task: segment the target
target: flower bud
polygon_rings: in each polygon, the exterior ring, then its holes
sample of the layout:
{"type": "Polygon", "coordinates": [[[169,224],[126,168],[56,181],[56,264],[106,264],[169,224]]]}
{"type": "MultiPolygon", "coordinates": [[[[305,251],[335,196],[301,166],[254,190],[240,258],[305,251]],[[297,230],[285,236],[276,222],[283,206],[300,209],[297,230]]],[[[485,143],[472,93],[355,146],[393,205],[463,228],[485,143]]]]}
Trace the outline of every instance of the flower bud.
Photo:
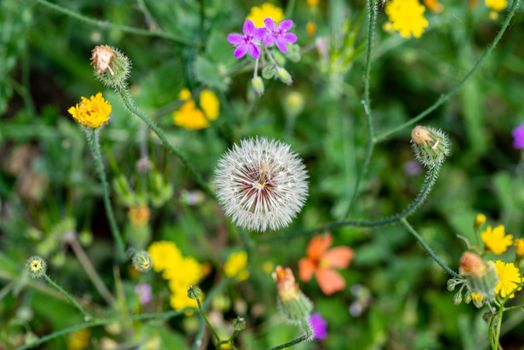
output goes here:
{"type": "Polygon", "coordinates": [[[118,50],[107,45],[98,45],[92,50],[91,63],[95,71],[96,76],[104,85],[111,87],[126,86],[126,81],[130,73],[131,68],[131,64],[128,58],[125,56],[118,50]]]}
{"type": "Polygon", "coordinates": [[[30,274],[31,278],[39,278],[43,277],[46,273],[47,267],[45,260],[38,256],[33,256],[28,259],[26,263],[26,268],[30,274]]]}
{"type": "Polygon", "coordinates": [[[483,214],[480,213],[475,216],[474,224],[474,228],[477,230],[484,225],[487,220],[486,216],[483,214]]]}
{"type": "Polygon", "coordinates": [[[238,316],[233,322],[233,327],[235,332],[239,332],[243,331],[246,327],[246,320],[244,317],[238,316]]]}
{"type": "Polygon", "coordinates": [[[264,83],[261,77],[257,76],[251,80],[253,90],[256,96],[262,96],[264,93],[264,83]]]}
{"type": "Polygon", "coordinates": [[[480,278],[485,275],[487,270],[486,265],[482,259],[477,255],[473,253],[469,252],[465,252],[462,256],[460,262],[460,266],[459,270],[460,274],[466,277],[471,277],[480,278]]]}
{"type": "Polygon", "coordinates": [[[142,250],[135,252],[132,259],[132,263],[135,269],[141,272],[145,272],[151,269],[152,265],[152,261],[151,257],[146,251],[142,250]]]}
{"type": "Polygon", "coordinates": [[[305,99],[302,93],[296,91],[292,91],[285,97],[284,104],[284,109],[286,113],[289,117],[294,118],[298,116],[303,111],[305,103],[305,99]]]}
{"type": "Polygon", "coordinates": [[[429,127],[417,126],[412,130],[411,139],[414,152],[416,157],[425,167],[430,169],[441,164],[450,153],[450,143],[447,136],[442,131],[429,127]]]}
{"type": "Polygon", "coordinates": [[[524,257],[524,239],[522,239],[518,238],[520,239],[516,239],[514,243],[516,248],[516,254],[518,258],[520,258],[524,257]]]}
{"type": "Polygon", "coordinates": [[[491,300],[494,296],[494,291],[496,284],[497,286],[498,278],[495,269],[492,264],[487,264],[476,254],[469,252],[465,252],[461,258],[459,271],[461,275],[465,276],[467,280],[469,289],[473,292],[477,292],[484,298],[491,300]]]}
{"type": "Polygon", "coordinates": [[[277,284],[278,296],[278,303],[282,312],[290,323],[297,324],[307,324],[310,315],[313,307],[311,302],[300,290],[298,284],[295,283],[295,279],[291,269],[277,266],[273,274],[273,278],[277,284]]]}
{"type": "Polygon", "coordinates": [[[116,177],[113,183],[113,186],[118,199],[125,205],[130,207],[136,205],[136,198],[135,194],[131,188],[127,179],[124,175],[121,175],[116,177]]]}
{"type": "Polygon", "coordinates": [[[201,289],[197,286],[195,286],[191,285],[188,290],[187,295],[189,299],[196,300],[201,298],[202,293],[201,289]]]}
{"type": "Polygon", "coordinates": [[[277,67],[276,70],[277,77],[284,83],[288,85],[291,85],[293,81],[291,76],[290,74],[285,68],[281,67],[277,67]]]}
{"type": "Polygon", "coordinates": [[[275,67],[272,65],[266,65],[262,70],[262,76],[263,78],[268,80],[273,78],[275,76],[276,72],[275,67]]]}
{"type": "Polygon", "coordinates": [[[453,297],[453,303],[456,305],[460,304],[462,301],[462,289],[460,289],[453,297]]]}

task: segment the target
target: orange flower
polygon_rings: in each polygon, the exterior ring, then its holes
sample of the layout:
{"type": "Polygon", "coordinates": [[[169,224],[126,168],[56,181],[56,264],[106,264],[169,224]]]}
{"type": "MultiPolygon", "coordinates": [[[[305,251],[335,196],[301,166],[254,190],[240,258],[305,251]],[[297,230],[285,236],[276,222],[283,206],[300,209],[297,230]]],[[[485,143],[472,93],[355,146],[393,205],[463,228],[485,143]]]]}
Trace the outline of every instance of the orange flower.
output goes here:
{"type": "Polygon", "coordinates": [[[303,258],[299,261],[299,274],[302,281],[309,281],[314,273],[322,292],[326,295],[330,295],[345,288],[345,282],[341,275],[333,269],[338,268],[347,268],[352,260],[354,253],[352,249],[348,247],[336,247],[328,250],[332,243],[332,236],[328,234],[313,237],[309,245],[307,251],[307,257],[303,258]]]}

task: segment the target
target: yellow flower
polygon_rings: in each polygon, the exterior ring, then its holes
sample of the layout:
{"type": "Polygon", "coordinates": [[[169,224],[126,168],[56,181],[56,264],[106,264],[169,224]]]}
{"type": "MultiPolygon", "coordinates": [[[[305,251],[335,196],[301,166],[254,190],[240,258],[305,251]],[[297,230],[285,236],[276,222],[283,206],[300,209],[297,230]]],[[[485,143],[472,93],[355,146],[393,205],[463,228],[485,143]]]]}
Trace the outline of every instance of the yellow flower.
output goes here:
{"type": "Polygon", "coordinates": [[[491,251],[495,254],[499,255],[505,252],[509,246],[511,246],[513,242],[513,235],[505,235],[505,229],[503,225],[499,225],[493,229],[489,226],[481,233],[481,237],[487,249],[491,251]]]}
{"type": "Polygon", "coordinates": [[[498,12],[506,8],[507,6],[507,1],[505,0],[485,0],[485,3],[488,8],[494,11],[498,12]]]}
{"type": "Polygon", "coordinates": [[[246,251],[239,251],[229,255],[224,265],[224,271],[226,276],[230,278],[235,278],[241,281],[247,279],[249,276],[249,272],[247,268],[248,257],[246,251]]]}
{"type": "Polygon", "coordinates": [[[480,293],[475,291],[471,293],[471,297],[472,301],[476,304],[480,303],[484,300],[484,296],[480,293]]]}
{"type": "Polygon", "coordinates": [[[508,297],[513,299],[515,291],[520,290],[521,286],[522,280],[519,269],[512,263],[506,263],[502,261],[498,260],[495,263],[495,267],[498,278],[498,282],[495,288],[495,293],[500,295],[500,297],[504,298],[508,297]]]}
{"type": "Polygon", "coordinates": [[[474,225],[476,229],[480,228],[483,224],[484,225],[487,220],[486,216],[484,214],[480,213],[476,215],[474,221],[474,225]]]}
{"type": "Polygon", "coordinates": [[[393,0],[387,3],[385,11],[391,23],[391,28],[398,31],[403,38],[410,38],[412,35],[416,38],[421,37],[425,29],[428,25],[428,22],[423,15],[425,11],[425,7],[418,2],[418,0],[393,0]]]}
{"type": "Polygon", "coordinates": [[[173,268],[177,266],[178,262],[182,259],[181,253],[177,246],[173,243],[168,241],[158,241],[153,243],[148,247],[148,252],[153,262],[153,268],[156,272],[160,272],[165,270],[169,268],[173,268]]]}
{"type": "Polygon", "coordinates": [[[312,36],[315,34],[317,27],[315,23],[316,22],[310,21],[308,23],[307,21],[306,29],[307,35],[311,37],[312,36]]]}
{"type": "Polygon", "coordinates": [[[524,256],[524,239],[518,238],[520,239],[516,239],[514,243],[516,248],[516,254],[519,258],[520,257],[524,256]]]}
{"type": "Polygon", "coordinates": [[[89,98],[81,97],[81,102],[75,106],[68,109],[68,111],[77,122],[86,127],[93,128],[97,128],[105,124],[109,121],[112,107],[103,97],[101,93],[97,93],[96,95],[89,98]]]}
{"type": "Polygon", "coordinates": [[[67,346],[68,350],[83,350],[87,348],[89,344],[90,336],[90,330],[88,329],[84,329],[80,330],[70,334],[67,338],[67,346]]]}
{"type": "MultiPolygon", "coordinates": [[[[175,310],[180,310],[187,307],[192,307],[196,308],[197,304],[196,300],[189,298],[187,294],[190,286],[184,286],[180,285],[173,288],[170,288],[171,292],[170,299],[170,303],[171,307],[175,310]]],[[[202,303],[204,297],[203,292],[199,298],[202,303]]]]}
{"type": "Polygon", "coordinates": [[[197,108],[195,101],[191,98],[191,94],[188,89],[184,89],[179,93],[179,98],[187,101],[177,110],[173,114],[173,118],[175,125],[191,130],[197,130],[205,128],[209,126],[209,122],[218,118],[220,107],[220,103],[216,95],[212,91],[205,89],[200,92],[199,100],[201,109],[197,108]]]}
{"type": "Polygon", "coordinates": [[[169,267],[164,271],[163,278],[169,280],[169,285],[171,289],[175,288],[177,286],[183,286],[189,288],[190,285],[198,284],[203,277],[203,267],[197,260],[192,257],[181,257],[176,264],[169,267]]]}
{"type": "Polygon", "coordinates": [[[319,2],[319,0],[307,0],[307,3],[308,5],[314,7],[312,6],[317,6],[319,2]]]}
{"type": "Polygon", "coordinates": [[[265,2],[259,7],[256,6],[252,7],[247,19],[252,21],[256,27],[263,28],[264,26],[264,20],[269,17],[277,24],[284,19],[284,14],[282,9],[270,3],[265,2]]]}

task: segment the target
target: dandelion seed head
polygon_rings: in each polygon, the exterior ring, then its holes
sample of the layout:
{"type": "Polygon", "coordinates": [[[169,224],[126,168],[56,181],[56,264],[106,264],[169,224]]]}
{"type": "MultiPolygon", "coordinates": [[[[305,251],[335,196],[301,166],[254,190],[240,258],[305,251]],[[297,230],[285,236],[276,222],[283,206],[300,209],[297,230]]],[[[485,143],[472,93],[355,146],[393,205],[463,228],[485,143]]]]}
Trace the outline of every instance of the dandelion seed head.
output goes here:
{"type": "Polygon", "coordinates": [[[307,177],[307,171],[301,159],[295,153],[290,150],[290,146],[278,141],[261,138],[243,139],[239,145],[234,145],[219,161],[215,175],[215,181],[219,201],[224,208],[227,215],[231,217],[235,224],[246,229],[257,231],[275,230],[287,226],[298,213],[303,206],[308,194],[307,177]]]}

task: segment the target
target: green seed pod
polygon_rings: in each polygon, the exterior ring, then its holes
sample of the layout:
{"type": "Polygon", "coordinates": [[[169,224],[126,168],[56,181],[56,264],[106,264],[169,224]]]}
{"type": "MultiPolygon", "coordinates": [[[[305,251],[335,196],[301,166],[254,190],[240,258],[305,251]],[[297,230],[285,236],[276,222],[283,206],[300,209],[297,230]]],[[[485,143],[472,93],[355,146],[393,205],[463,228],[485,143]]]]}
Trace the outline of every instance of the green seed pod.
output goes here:
{"type": "Polygon", "coordinates": [[[95,72],[95,76],[105,85],[110,88],[119,87],[125,87],[127,84],[127,79],[131,70],[131,64],[128,58],[118,50],[107,45],[97,45],[92,51],[91,62],[95,72]]]}
{"type": "Polygon", "coordinates": [[[251,80],[252,87],[254,92],[256,96],[262,96],[264,93],[264,83],[262,79],[258,75],[251,80]]]}
{"type": "Polygon", "coordinates": [[[449,156],[451,151],[451,147],[450,142],[446,134],[440,130],[429,127],[417,126],[412,130],[411,138],[412,144],[416,159],[422,163],[424,167],[431,169],[442,164],[444,162],[445,158],[449,156]]]}
{"type": "Polygon", "coordinates": [[[32,256],[27,260],[26,264],[26,268],[32,278],[39,278],[43,277],[46,273],[47,269],[47,265],[45,261],[45,260],[38,256],[32,256]]]}
{"type": "Polygon", "coordinates": [[[145,272],[151,269],[152,265],[152,261],[151,257],[146,251],[142,250],[135,252],[132,258],[132,263],[135,269],[141,272],[145,272]]]}
{"type": "Polygon", "coordinates": [[[293,45],[289,45],[287,54],[286,55],[286,56],[289,60],[293,62],[297,62],[300,61],[301,57],[300,49],[299,45],[295,44],[291,44],[293,45]]]}
{"type": "Polygon", "coordinates": [[[288,85],[291,85],[293,82],[292,78],[290,74],[285,68],[281,67],[277,67],[276,69],[277,77],[284,83],[288,85]]]}
{"type": "Polygon", "coordinates": [[[275,76],[276,72],[275,67],[272,65],[266,65],[262,70],[262,76],[263,78],[268,80],[273,78],[275,76]]]}

